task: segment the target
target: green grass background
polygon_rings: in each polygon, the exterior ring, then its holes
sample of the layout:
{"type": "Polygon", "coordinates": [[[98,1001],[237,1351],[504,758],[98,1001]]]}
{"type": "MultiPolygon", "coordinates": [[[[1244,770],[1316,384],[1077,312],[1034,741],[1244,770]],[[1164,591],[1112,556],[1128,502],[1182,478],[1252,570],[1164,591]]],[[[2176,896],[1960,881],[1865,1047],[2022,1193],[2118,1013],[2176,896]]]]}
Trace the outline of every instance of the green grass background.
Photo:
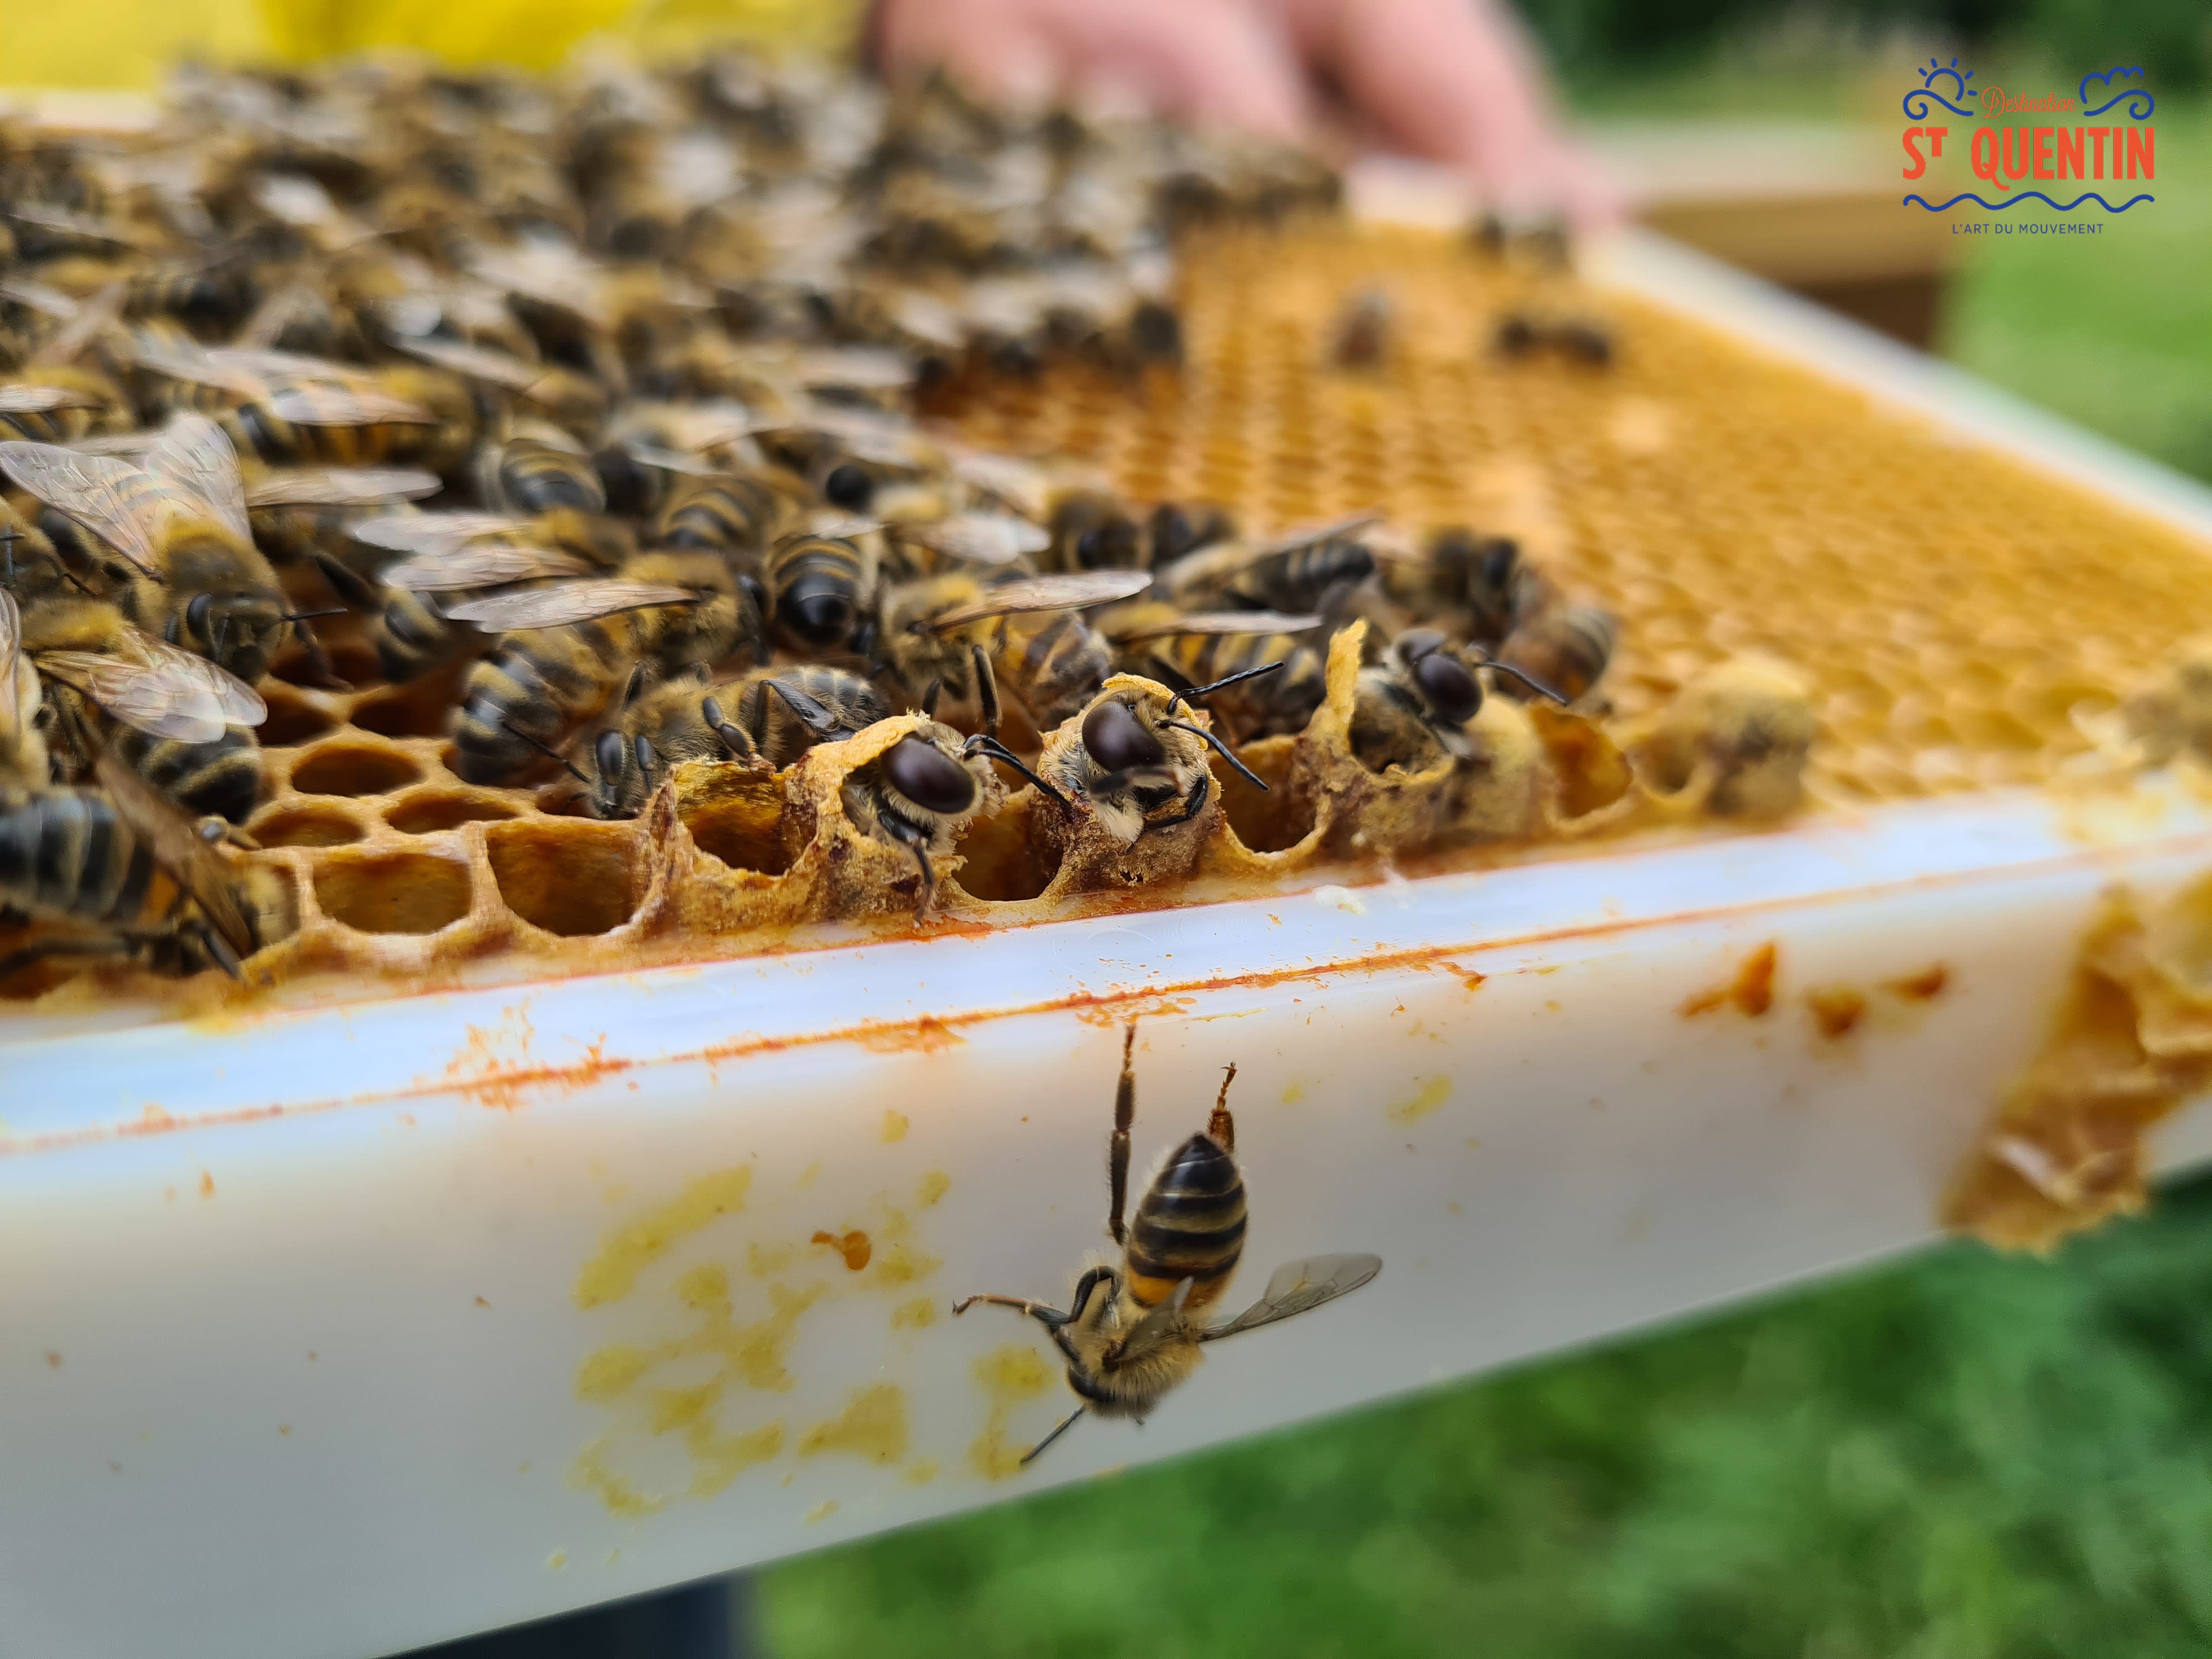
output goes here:
{"type": "MultiPolygon", "coordinates": [[[[2022,1659],[2212,1653],[2212,1180],[2166,1193],[2151,1215],[2070,1244],[2053,1262],[2004,1259],[1964,1243],[1815,1291],[1634,1341],[787,1564],[764,1577],[763,1636],[777,1659],[854,1655],[1094,1659],[1478,1653],[1499,1658],[2022,1659]]],[[[1978,239],[1954,289],[1943,349],[1986,378],[2183,469],[2212,479],[2212,102],[2169,100],[2160,112],[2159,198],[2094,238],[1978,239]]],[[[1724,100],[1679,84],[1599,89],[1605,109],[1707,111],[1724,100]]],[[[1832,82],[1813,100],[1857,104],[1832,82]]]]}

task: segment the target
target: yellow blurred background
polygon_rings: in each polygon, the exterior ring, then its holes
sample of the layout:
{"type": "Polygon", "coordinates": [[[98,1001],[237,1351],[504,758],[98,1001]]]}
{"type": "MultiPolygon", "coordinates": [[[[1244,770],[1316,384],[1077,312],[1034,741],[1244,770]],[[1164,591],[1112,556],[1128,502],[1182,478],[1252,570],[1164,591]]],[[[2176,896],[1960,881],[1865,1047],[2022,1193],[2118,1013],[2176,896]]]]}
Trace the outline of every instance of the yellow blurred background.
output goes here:
{"type": "Polygon", "coordinates": [[[349,52],[393,47],[416,48],[458,66],[498,62],[533,69],[550,68],[589,37],[604,37],[652,52],[726,38],[832,51],[848,44],[859,12],[854,0],[5,0],[0,11],[0,88],[151,88],[179,59],[303,63],[349,52]]]}

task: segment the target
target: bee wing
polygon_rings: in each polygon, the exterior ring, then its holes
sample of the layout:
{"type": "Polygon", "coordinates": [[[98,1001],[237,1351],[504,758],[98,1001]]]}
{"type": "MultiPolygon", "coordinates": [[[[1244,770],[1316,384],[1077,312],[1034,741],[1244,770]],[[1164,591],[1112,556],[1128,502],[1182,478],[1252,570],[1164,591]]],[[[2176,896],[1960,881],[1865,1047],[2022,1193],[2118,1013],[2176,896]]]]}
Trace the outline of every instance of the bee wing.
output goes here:
{"type": "Polygon", "coordinates": [[[495,632],[520,631],[571,624],[622,611],[670,604],[695,602],[699,596],[687,588],[607,578],[500,593],[467,601],[447,609],[447,616],[495,632]]]}
{"type": "Polygon", "coordinates": [[[915,526],[910,532],[914,539],[945,556],[979,563],[1006,565],[1050,545],[1050,534],[1041,526],[1012,515],[969,513],[915,526]]]}
{"type": "Polygon", "coordinates": [[[65,321],[77,314],[80,303],[59,290],[17,276],[0,280],[0,296],[46,316],[65,321]]]}
{"type": "Polygon", "coordinates": [[[119,281],[111,283],[77,306],[64,326],[33,353],[28,362],[33,365],[64,364],[75,359],[100,331],[117,322],[122,316],[128,289],[127,283],[119,281]]]}
{"type": "Polygon", "coordinates": [[[221,363],[209,351],[197,346],[141,338],[134,341],[131,355],[138,366],[167,379],[216,387],[242,397],[252,395],[256,389],[252,377],[237,366],[221,363]]]}
{"type": "Polygon", "coordinates": [[[1109,633],[1120,643],[1133,643],[1162,638],[1188,635],[1265,635],[1297,634],[1321,625],[1324,618],[1314,614],[1294,615],[1266,611],[1222,611],[1184,614],[1160,623],[1109,633]]]}
{"type": "Polygon", "coordinates": [[[154,857],[197,903],[207,921],[240,957],[251,954],[256,945],[252,934],[239,907],[228,864],[201,837],[181,810],[113,756],[93,732],[82,734],[93,757],[96,781],[118,814],[146,842],[154,857]]]}
{"type": "Polygon", "coordinates": [[[829,386],[860,391],[896,390],[912,384],[916,371],[903,354],[884,348],[853,346],[816,348],[797,353],[792,365],[798,379],[809,386],[829,386]]]}
{"type": "Polygon", "coordinates": [[[11,592],[0,587],[0,732],[20,730],[21,711],[15,670],[20,653],[21,619],[19,606],[11,592]]]}
{"type": "Polygon", "coordinates": [[[373,506],[394,501],[419,499],[436,493],[443,485],[435,474],[409,468],[329,468],[280,469],[266,472],[246,489],[246,502],[252,507],[289,506],[373,506]]]}
{"type": "Polygon", "coordinates": [[[40,653],[37,661],[41,672],[75,688],[117,720],[154,736],[190,743],[207,742],[220,735],[227,724],[221,692],[204,676],[169,660],[142,660],[102,653],[56,651],[40,653]]]}
{"type": "Polygon", "coordinates": [[[367,387],[319,382],[312,386],[288,385],[256,386],[252,396],[280,418],[295,425],[345,427],[376,425],[387,422],[421,425],[434,425],[436,417],[422,405],[397,395],[367,387]]]}
{"type": "Polygon", "coordinates": [[[1324,523],[1301,526],[1264,544],[1259,550],[1262,556],[1278,555],[1334,540],[1381,522],[1386,515],[1377,508],[1324,523]]]}
{"type": "Polygon", "coordinates": [[[21,441],[0,443],[0,471],[46,505],[85,525],[150,576],[161,577],[161,568],[154,543],[125,487],[144,477],[142,469],[116,458],[81,453],[57,446],[21,441]]]}
{"type": "Polygon", "coordinates": [[[853,516],[830,512],[815,514],[807,522],[804,534],[828,539],[849,540],[884,529],[885,522],[880,519],[853,516]]]}
{"type": "Polygon", "coordinates": [[[1015,504],[1033,517],[1043,517],[1051,486],[1051,477],[1043,469],[1018,458],[989,452],[956,453],[953,465],[956,476],[969,488],[1015,504]]]}
{"type": "Polygon", "coordinates": [[[406,554],[450,549],[475,539],[518,530],[527,522],[513,515],[484,512],[453,511],[380,515],[356,522],[348,528],[354,539],[367,544],[406,554]]]}
{"type": "Polygon", "coordinates": [[[930,618],[927,625],[932,631],[940,632],[999,616],[1033,611],[1080,608],[1131,598],[1151,586],[1149,573],[1132,570],[1104,570],[1038,577],[990,588],[982,599],[930,618]]]}
{"type": "Polygon", "coordinates": [[[413,556],[386,569],[380,578],[386,586],[417,592],[442,592],[495,586],[539,578],[568,578],[592,574],[594,566],[577,556],[554,550],[501,544],[433,549],[413,556]]]}
{"type": "Polygon", "coordinates": [[[1383,1263],[1379,1256],[1364,1253],[1322,1255],[1288,1262],[1274,1272],[1261,1298],[1228,1323],[1200,1332],[1200,1340],[1209,1341],[1291,1317],[1360,1288],[1379,1274],[1383,1263]]]}
{"type": "Polygon", "coordinates": [[[19,413],[34,413],[67,407],[94,407],[94,400],[64,388],[28,384],[0,386],[0,415],[19,413]]]}
{"type": "Polygon", "coordinates": [[[146,469],[187,495],[210,511],[218,521],[241,541],[250,544],[252,537],[237,455],[229,438],[212,422],[201,416],[182,416],[172,421],[146,459],[146,469]]]}
{"type": "Polygon", "coordinates": [[[526,392],[544,377],[544,368],[507,353],[463,343],[422,337],[404,337],[392,342],[398,349],[428,363],[513,391],[526,392]]]}
{"type": "Polygon", "coordinates": [[[661,471],[700,477],[714,476],[722,470],[699,457],[645,442],[633,441],[623,446],[625,452],[639,464],[661,471]]]}

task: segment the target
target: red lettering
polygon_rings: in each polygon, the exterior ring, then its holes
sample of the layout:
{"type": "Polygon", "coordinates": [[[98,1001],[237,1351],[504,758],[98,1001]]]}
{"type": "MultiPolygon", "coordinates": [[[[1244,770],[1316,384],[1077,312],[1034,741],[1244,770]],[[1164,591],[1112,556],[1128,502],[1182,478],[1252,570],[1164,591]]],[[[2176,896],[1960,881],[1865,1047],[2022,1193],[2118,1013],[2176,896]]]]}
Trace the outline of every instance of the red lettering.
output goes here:
{"type": "Polygon", "coordinates": [[[2093,157],[2093,170],[2089,177],[2101,180],[2105,176],[2104,168],[2106,140],[2110,129],[2104,127],[2092,127],[2084,130],[2091,139],[2093,157]]]}
{"type": "Polygon", "coordinates": [[[1929,155],[1939,159],[1942,156],[1944,142],[1948,135],[1948,126],[1934,126],[1923,129],[1929,140],[1929,155]]]}
{"type": "Polygon", "coordinates": [[[1926,161],[1919,150],[1917,141],[1922,135],[1924,130],[1919,127],[1908,127],[1903,131],[1903,144],[1907,155],[1911,158],[1910,164],[1903,171],[1903,178],[1909,179],[1917,179],[1924,175],[1926,169],[1926,161]]]}
{"type": "Polygon", "coordinates": [[[2052,153],[2053,128],[2039,127],[2033,130],[2033,172],[2035,178],[2041,179],[2053,178],[2052,153]]]}
{"type": "Polygon", "coordinates": [[[2082,130],[2077,126],[2057,130],[2056,137],[2057,177],[2083,179],[2083,146],[2082,130]]]}
{"type": "Polygon", "coordinates": [[[2003,169],[2008,179],[2020,179],[2028,176],[2032,167],[2031,135],[2026,129],[2007,128],[2002,133],[2003,169]]]}
{"type": "Polygon", "coordinates": [[[2154,129],[2147,127],[2140,130],[2126,130],[2127,176],[2154,179],[2154,129]]]}

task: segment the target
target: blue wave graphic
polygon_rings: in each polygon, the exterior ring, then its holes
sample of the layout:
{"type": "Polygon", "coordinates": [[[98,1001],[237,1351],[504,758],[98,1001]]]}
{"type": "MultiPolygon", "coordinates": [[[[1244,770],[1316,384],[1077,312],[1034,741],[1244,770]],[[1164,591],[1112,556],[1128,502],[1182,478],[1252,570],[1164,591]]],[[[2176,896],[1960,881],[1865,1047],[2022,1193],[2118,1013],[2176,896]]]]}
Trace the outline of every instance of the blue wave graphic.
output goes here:
{"type": "Polygon", "coordinates": [[[1931,90],[1921,88],[1908,92],[1901,101],[1904,112],[1909,118],[1918,121],[1927,117],[1931,101],[1961,117],[1973,118],[1977,112],[1970,107],[1962,107],[1931,90]],[[1916,108],[1915,100],[1919,100],[1916,108]]]}
{"type": "Polygon", "coordinates": [[[2087,192],[2066,204],[2059,204],[2041,191],[2027,191],[2000,202],[1991,203],[1972,192],[1962,192],[1940,204],[1932,204],[1917,193],[1906,195],[1901,205],[1917,204],[1931,212],[1945,211],[1960,202],[1971,200],[1987,210],[1998,211],[2029,200],[2039,200],[2060,212],[2070,212],[2085,202],[2094,201],[2110,213],[2121,213],[2138,204],[2155,200],[2148,193],[2138,194],[2116,207],[2097,192],[2087,192]]]}
{"type": "MultiPolygon", "coordinates": [[[[2118,92],[2103,104],[2084,111],[2081,118],[2094,118],[2124,101],[2129,105],[2126,112],[2130,118],[2140,121],[2149,118],[2154,107],[2154,99],[2146,88],[2136,88],[2118,92]]],[[[2142,76],[2142,67],[2116,66],[2108,71],[2090,73],[2083,77],[2078,88],[2080,101],[2086,106],[2090,97],[2088,88],[2092,82],[2107,86],[2116,77],[2124,79],[2142,76]]]]}

